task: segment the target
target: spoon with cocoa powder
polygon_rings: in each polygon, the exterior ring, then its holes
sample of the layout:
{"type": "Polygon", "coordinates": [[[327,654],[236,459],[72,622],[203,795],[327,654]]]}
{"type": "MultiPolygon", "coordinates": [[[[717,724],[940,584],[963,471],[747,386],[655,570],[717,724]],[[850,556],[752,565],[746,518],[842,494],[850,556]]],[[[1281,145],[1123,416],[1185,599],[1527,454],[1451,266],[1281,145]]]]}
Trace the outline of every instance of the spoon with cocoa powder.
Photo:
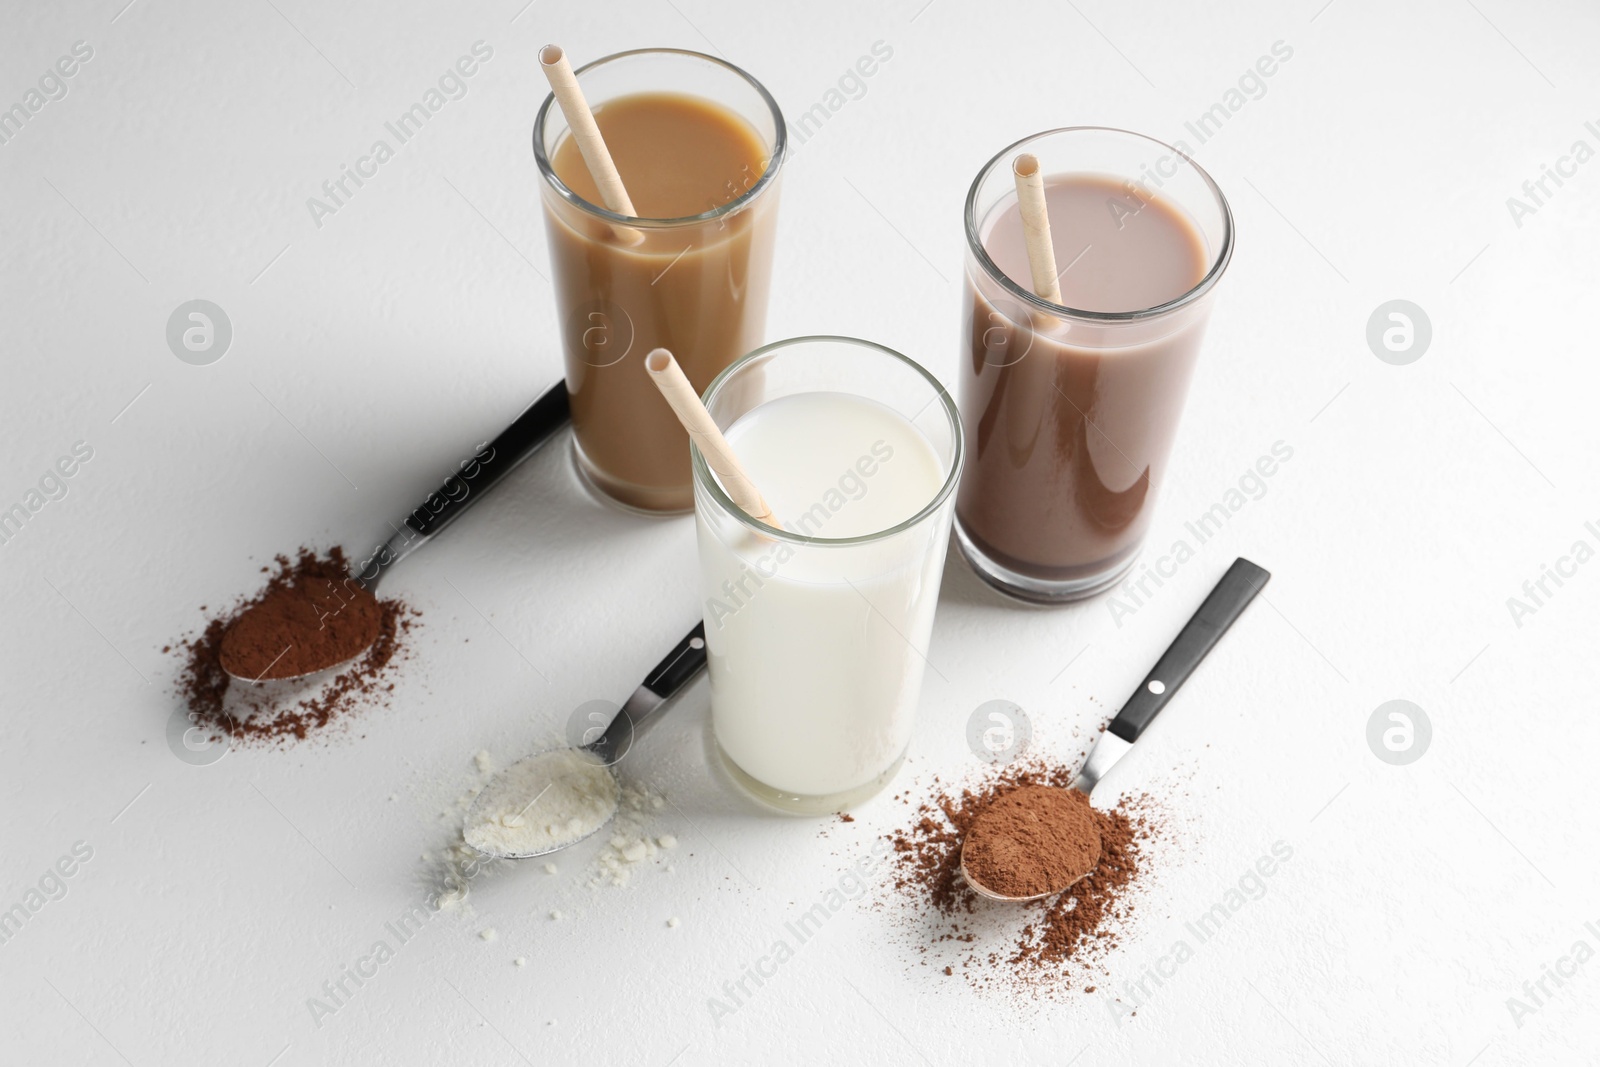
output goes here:
{"type": "Polygon", "coordinates": [[[1241,557],[1228,570],[1093,746],[1071,789],[1037,785],[1022,787],[996,800],[970,827],[961,846],[960,875],[976,894],[993,900],[1017,903],[1039,900],[1061,893],[1094,871],[1103,846],[1090,802],[1094,789],[1113,765],[1127,752],[1270,578],[1270,572],[1241,557]]]}
{"type": "Polygon", "coordinates": [[[1041,899],[1064,891],[1093,871],[1101,856],[1103,842],[1087,795],[1077,790],[1039,785],[1022,787],[999,798],[972,824],[961,847],[961,876],[980,895],[996,900],[1020,902],[1041,899]]]}
{"type": "Polygon", "coordinates": [[[224,672],[236,679],[249,682],[293,680],[337,668],[366,653],[379,636],[384,613],[373,592],[388,568],[433,538],[559,430],[571,416],[565,381],[552,386],[492,441],[482,444],[399,524],[393,524],[395,535],[376,548],[370,557],[348,573],[326,568],[272,589],[231,624],[220,644],[219,660],[224,672]]]}

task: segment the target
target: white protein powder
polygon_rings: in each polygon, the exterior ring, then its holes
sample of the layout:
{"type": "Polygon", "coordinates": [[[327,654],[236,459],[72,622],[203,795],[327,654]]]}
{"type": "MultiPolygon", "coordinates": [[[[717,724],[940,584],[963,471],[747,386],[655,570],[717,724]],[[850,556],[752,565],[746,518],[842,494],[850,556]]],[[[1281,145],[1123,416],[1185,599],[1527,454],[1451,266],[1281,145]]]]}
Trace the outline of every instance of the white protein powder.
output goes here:
{"type": "MultiPolygon", "coordinates": [[[[469,845],[461,821],[475,800],[490,785],[494,759],[484,750],[468,761],[471,772],[463,790],[436,814],[440,822],[455,822],[458,828],[450,841],[422,854],[427,888],[435,908],[463,919],[473,918],[475,912],[470,899],[473,883],[513,871],[514,862],[491,859],[469,845]]],[[[665,873],[675,872],[671,862],[659,863],[679,842],[672,833],[653,835],[651,825],[666,799],[643,787],[623,786],[617,790],[614,815],[609,834],[594,857],[587,881],[588,888],[628,886],[636,869],[655,863],[665,873]]],[[[478,841],[510,831],[505,826],[497,829],[477,823],[470,828],[478,841]]],[[[554,811],[554,788],[530,812],[554,811]]],[[[557,875],[559,868],[554,862],[545,862],[541,868],[549,875],[557,875]]],[[[436,792],[451,788],[452,782],[440,778],[436,792]]],[[[594,774],[586,759],[580,754],[584,773],[594,774]]],[[[568,917],[558,910],[549,916],[556,921],[568,917]]],[[[536,796],[546,783],[542,782],[526,795],[536,796]]]]}
{"type": "Polygon", "coordinates": [[[531,757],[510,766],[488,784],[478,820],[466,829],[465,842],[475,848],[498,854],[525,855],[563,846],[588,836],[611,819],[618,809],[620,789],[614,777],[598,757],[582,749],[560,748],[531,757]]]}

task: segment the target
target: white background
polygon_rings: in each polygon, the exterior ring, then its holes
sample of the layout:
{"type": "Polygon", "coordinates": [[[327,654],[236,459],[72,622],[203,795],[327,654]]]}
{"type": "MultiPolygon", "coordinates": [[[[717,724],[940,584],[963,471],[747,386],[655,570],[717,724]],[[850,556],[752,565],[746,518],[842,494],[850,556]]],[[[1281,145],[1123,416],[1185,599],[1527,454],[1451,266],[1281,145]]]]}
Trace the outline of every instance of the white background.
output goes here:
{"type": "Polygon", "coordinates": [[[1600,1059],[1600,960],[1586,964],[1518,1027],[1505,1001],[1582,939],[1597,948],[1594,668],[1600,563],[1586,564],[1518,627],[1505,603],[1600,521],[1592,367],[1599,162],[1588,163],[1519,228],[1505,202],[1581,139],[1600,149],[1595,9],[1575,2],[1307,0],[1152,7],[1106,3],[817,2],[768,7],[702,0],[323,5],[297,0],[10,2],[0,37],[0,103],[10,105],[80,39],[95,55],[0,153],[0,504],[10,506],[80,439],[95,456],[0,552],[0,907],[10,907],[78,840],[94,855],[0,952],[0,1062],[109,1064],[926,1062],[1575,1064],[1600,1059]],[[565,436],[388,581],[426,616],[393,701],[339,741],[188,765],[167,746],[177,661],[159,648],[256,583],[262,561],[303,543],[365,545],[561,373],[528,130],[545,89],[534,53],[554,39],[578,60],[654,44],[718,51],[758,76],[794,121],[880,40],[894,55],[795,155],[786,174],[770,334],[857,333],[910,354],[952,384],[958,336],[961,201],[978,167],[1002,145],[1040,128],[1093,122],[1186,140],[1229,196],[1240,230],[1151,539],[1163,550],[1280,440],[1294,456],[1147,604],[1117,626],[1104,598],[1061,610],[1027,610],[992,595],[952,552],[911,759],[895,789],[978,771],[964,738],[970,713],[991,698],[1023,705],[1041,750],[1066,758],[1114,710],[1235,554],[1268,566],[1275,579],[1117,774],[1164,796],[1180,828],[1100,989],[1132,983],[1277,840],[1295,851],[1267,888],[1120,1024],[1099,994],[1020,1004],[925,967],[896,924],[892,892],[879,880],[719,1027],[707,1006],[906,811],[882,795],[849,826],[769,816],[733,792],[708,761],[702,680],[625,766],[671,800],[653,827],[681,839],[673,873],[647,868],[625,889],[586,889],[584,853],[510,873],[475,891],[472,919],[436,918],[335,1016],[315,1025],[305,1003],[422,897],[420,853],[447,838],[440,815],[484,747],[501,763],[552,736],[581,701],[622,698],[696,616],[691,520],[641,521],[588,500],[574,479],[565,436]],[[495,51],[456,99],[320,229],[304,204],[480,38],[495,51]],[[169,313],[196,296],[222,305],[236,332],[226,357],[206,368],[180,363],[163,338],[169,313]],[[1425,708],[1435,732],[1420,761],[1390,767],[1368,750],[1365,724],[1380,703],[1403,697],[1425,708]],[[1433,344],[1408,367],[1380,363],[1364,341],[1371,311],[1397,297],[1426,309],[1433,344]],[[1183,130],[1279,41],[1294,54],[1206,145],[1183,130]]]}

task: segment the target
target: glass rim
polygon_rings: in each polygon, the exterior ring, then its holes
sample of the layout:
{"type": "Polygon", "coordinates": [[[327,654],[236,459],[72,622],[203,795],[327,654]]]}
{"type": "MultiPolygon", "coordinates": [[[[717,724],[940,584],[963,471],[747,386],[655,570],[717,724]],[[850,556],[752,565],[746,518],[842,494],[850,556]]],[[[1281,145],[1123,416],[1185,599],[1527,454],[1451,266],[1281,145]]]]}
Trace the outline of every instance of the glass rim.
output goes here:
{"type": "Polygon", "coordinates": [[[1131,323],[1164,315],[1196,302],[1212,289],[1231,261],[1235,237],[1234,219],[1228,201],[1208,172],[1183,150],[1152,137],[1116,127],[1092,126],[1072,126],[1048,130],[1026,136],[1001,149],[980,170],[969,190],[964,207],[964,226],[969,249],[987,274],[1007,291],[1010,296],[1047,314],[1101,323],[1131,323]],[[1098,312],[1075,308],[1046,300],[1012,279],[995,264],[983,246],[978,230],[976,207],[979,189],[997,166],[1025,145],[1047,137],[1076,133],[1108,133],[1144,141],[1169,151],[1192,168],[1212,194],[1221,210],[1223,226],[1222,240],[1207,272],[1193,287],[1173,299],[1152,307],[1126,312],[1098,312]]]}
{"type": "Polygon", "coordinates": [[[636,228],[662,228],[714,221],[736,212],[752,201],[774,182],[787,155],[787,133],[786,122],[777,103],[765,86],[743,69],[722,59],[692,50],[671,48],[641,48],[610,54],[587,63],[573,71],[576,77],[607,63],[644,55],[671,55],[703,60],[732,72],[752,88],[770,111],[775,127],[775,141],[762,176],[745,192],[728,203],[699,214],[672,218],[655,218],[622,215],[586,200],[561,181],[554,171],[544,146],[545,122],[555,101],[553,92],[547,95],[537,114],[532,133],[532,145],[540,175],[562,199],[583,211],[611,223],[624,223],[636,228]]]}
{"type": "Polygon", "coordinates": [[[733,362],[714,379],[702,395],[702,401],[709,410],[717,395],[734,374],[756,359],[792,346],[820,342],[841,343],[874,350],[906,364],[929,385],[942,406],[951,430],[953,446],[949,472],[944,482],[927,504],[911,516],[891,527],[871,533],[841,538],[808,536],[761,522],[736,504],[721,487],[696,444],[690,440],[692,470],[696,484],[703,486],[721,508],[753,531],[766,537],[800,545],[832,547],[842,547],[876,542],[903,532],[925,521],[946,502],[958,484],[964,462],[965,442],[959,412],[953,399],[939,380],[920,364],[906,355],[878,343],[844,335],[804,335],[769,343],[753,350],[733,362]]]}

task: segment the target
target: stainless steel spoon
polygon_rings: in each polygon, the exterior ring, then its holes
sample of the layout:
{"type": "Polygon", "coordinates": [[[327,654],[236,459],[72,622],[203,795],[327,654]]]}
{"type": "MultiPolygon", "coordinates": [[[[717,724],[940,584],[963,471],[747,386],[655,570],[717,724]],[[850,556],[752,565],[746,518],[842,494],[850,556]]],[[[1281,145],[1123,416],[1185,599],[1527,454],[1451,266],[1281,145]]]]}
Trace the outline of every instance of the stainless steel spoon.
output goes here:
{"type": "MultiPolygon", "coordinates": [[[[1092,747],[1072,787],[1090,796],[1108,771],[1124,756],[1271,577],[1269,572],[1241,556],[1231,566],[1092,747]]],[[[1092,872],[1088,872],[1070,884],[1039,894],[1015,898],[995,892],[973,878],[965,865],[965,840],[960,871],[967,884],[979,895],[992,900],[1019,903],[1044,899],[1061,893],[1092,872]]]]}
{"type": "MultiPolygon", "coordinates": [[[[393,565],[431,540],[551,437],[571,418],[566,382],[558,382],[521,413],[515,421],[462,465],[459,473],[450,475],[439,490],[432,493],[399,524],[393,524],[396,534],[378,547],[344,580],[347,585],[374,594],[381,579],[393,565]]],[[[225,647],[221,667],[233,678],[245,682],[292,681],[341,667],[365,654],[377,636],[376,631],[359,651],[343,660],[293,674],[274,674],[271,666],[259,676],[244,676],[229,668],[225,647]]]]}
{"type": "MultiPolygon", "coordinates": [[[[646,726],[657,719],[668,702],[692,681],[706,665],[707,656],[704,626],[703,621],[695,626],[647,676],[597,738],[572,747],[594,755],[610,774],[615,774],[615,767],[628,753],[646,726]]],[[[533,851],[502,851],[483,847],[470,841],[472,828],[484,822],[489,798],[500,796],[494,786],[516,768],[560,749],[551,749],[526,758],[498,772],[473,802],[464,818],[463,834],[467,844],[483,855],[500,859],[525,859],[557,852],[588,838],[609,823],[616,811],[581,836],[533,851]]],[[[534,810],[549,786],[547,781],[541,790],[535,781],[525,791],[527,801],[520,814],[534,810]]]]}

